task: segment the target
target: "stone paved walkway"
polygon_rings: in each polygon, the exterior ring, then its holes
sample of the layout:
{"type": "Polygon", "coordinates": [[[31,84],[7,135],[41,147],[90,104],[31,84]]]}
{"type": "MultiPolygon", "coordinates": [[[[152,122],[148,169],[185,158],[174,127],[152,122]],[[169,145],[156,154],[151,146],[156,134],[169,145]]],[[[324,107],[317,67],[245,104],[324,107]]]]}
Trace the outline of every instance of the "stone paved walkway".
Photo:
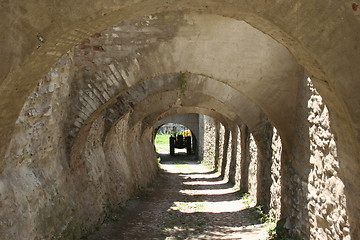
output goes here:
{"type": "Polygon", "coordinates": [[[150,239],[230,239],[263,240],[268,237],[265,225],[258,224],[257,215],[252,205],[241,199],[237,190],[220,179],[218,174],[211,171],[206,167],[193,161],[189,161],[183,156],[170,157],[163,154],[161,164],[162,170],[157,180],[149,187],[134,198],[127,202],[126,207],[113,215],[102,225],[98,231],[89,236],[87,240],[150,239]]]}

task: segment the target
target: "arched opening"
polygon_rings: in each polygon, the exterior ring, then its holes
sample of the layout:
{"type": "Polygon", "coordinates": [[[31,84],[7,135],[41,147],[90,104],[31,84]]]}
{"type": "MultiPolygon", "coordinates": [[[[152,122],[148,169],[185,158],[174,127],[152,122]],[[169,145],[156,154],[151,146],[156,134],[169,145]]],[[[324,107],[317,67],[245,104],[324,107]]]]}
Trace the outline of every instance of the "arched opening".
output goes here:
{"type": "MultiPolygon", "coordinates": [[[[348,236],[350,231],[355,240],[359,234],[357,195],[360,186],[354,180],[359,173],[357,132],[358,126],[357,96],[358,87],[359,57],[355,48],[359,37],[357,16],[348,3],[300,3],[296,4],[280,2],[271,7],[260,1],[245,3],[207,1],[207,3],[180,1],[172,6],[157,0],[119,6],[101,2],[94,9],[72,17],[52,30],[38,23],[48,36],[36,35],[39,42],[35,42],[31,31],[18,32],[16,28],[9,39],[28,39],[29,49],[12,48],[14,61],[4,61],[6,79],[0,89],[0,109],[5,113],[1,119],[2,192],[4,209],[20,209],[13,214],[5,210],[0,214],[8,216],[10,227],[2,229],[5,239],[17,238],[28,239],[55,236],[76,237],[93,229],[116,204],[124,201],[137,189],[142,188],[156,173],[150,128],[161,118],[180,113],[199,113],[211,116],[224,125],[223,138],[228,142],[233,139],[230,126],[237,125],[250,140],[241,144],[251,144],[254,158],[260,159],[271,152],[269,146],[261,148],[272,137],[266,134],[268,120],[276,127],[282,141],[281,176],[281,189],[282,217],[293,234],[302,234],[306,237],[348,236]],[[306,74],[311,77],[328,106],[330,115],[320,103],[312,116],[305,113],[306,74]],[[346,186],[344,190],[346,197],[327,198],[332,190],[340,192],[338,180],[346,186]],[[54,224],[45,228],[43,216],[69,223],[65,226],[54,224]],[[63,56],[45,77],[38,81],[56,60],[74,45],[73,49],[63,56]],[[328,114],[334,134],[329,133],[330,122],[321,123],[317,117],[328,114]],[[314,29],[314,23],[321,23],[330,16],[328,28],[314,29]],[[333,216],[348,215],[349,219],[342,217],[341,224],[334,224],[333,216]],[[313,121],[313,132],[308,132],[308,117],[313,121]],[[132,152],[141,152],[145,162],[134,156],[132,152]],[[45,205],[49,201],[56,203],[54,208],[45,205]],[[320,208],[327,213],[313,215],[320,208]],[[318,195],[308,194],[309,190],[322,193],[318,195]],[[322,15],[312,10],[322,8],[322,15]],[[340,206],[341,210],[333,210],[333,205],[340,206]],[[97,199],[86,200],[95,194],[97,199]],[[333,166],[326,164],[335,159],[333,166]],[[64,206],[70,206],[71,210],[64,210],[64,206]],[[326,208],[319,207],[325,201],[326,208]]],[[[260,179],[268,174],[261,171],[269,166],[258,164],[250,174],[256,185],[249,186],[258,201],[265,199],[271,187],[260,179]]],[[[246,177],[246,169],[242,168],[234,173],[233,163],[225,164],[226,160],[215,163],[222,174],[232,180],[236,173],[246,177]]],[[[203,155],[227,156],[231,151],[225,145],[203,155]]],[[[240,187],[249,188],[248,184],[240,178],[240,187]]]]}
{"type": "Polygon", "coordinates": [[[195,153],[196,143],[196,138],[190,129],[185,126],[181,124],[175,123],[165,123],[154,129],[155,134],[154,143],[155,148],[157,153],[160,154],[173,155],[178,154],[185,155],[191,155],[195,153]],[[175,145],[175,141],[177,141],[175,145]]]}

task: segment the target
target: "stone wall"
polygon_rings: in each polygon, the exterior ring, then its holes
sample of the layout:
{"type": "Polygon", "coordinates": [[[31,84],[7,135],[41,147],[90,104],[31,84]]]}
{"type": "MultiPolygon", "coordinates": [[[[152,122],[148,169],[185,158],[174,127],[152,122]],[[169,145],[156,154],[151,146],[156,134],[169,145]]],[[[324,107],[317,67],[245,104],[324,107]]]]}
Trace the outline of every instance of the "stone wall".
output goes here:
{"type": "Polygon", "coordinates": [[[244,124],[240,126],[240,136],[241,142],[240,147],[242,150],[241,149],[240,169],[240,190],[244,192],[248,192],[249,190],[249,175],[250,155],[249,151],[250,135],[249,128],[245,125],[244,124]]]}
{"type": "MultiPolygon", "coordinates": [[[[249,166],[248,167],[249,174],[247,182],[247,191],[250,193],[252,200],[257,201],[258,186],[258,179],[261,179],[266,176],[258,176],[258,161],[260,157],[259,154],[258,144],[253,135],[249,133],[248,144],[245,142],[246,138],[242,139],[242,135],[246,134],[247,131],[245,126],[241,127],[235,126],[237,130],[231,129],[228,153],[228,157],[226,169],[225,178],[229,175],[231,162],[234,161],[235,167],[235,181],[233,185],[240,186],[240,179],[245,177],[241,175],[241,161],[248,161],[249,166]],[[233,157],[234,150],[237,153],[234,159],[233,157]],[[234,136],[238,140],[236,141],[232,140],[234,136]]],[[[281,178],[280,174],[282,147],[281,139],[275,127],[271,127],[271,131],[270,138],[265,140],[259,139],[262,148],[263,148],[261,153],[264,161],[269,161],[271,166],[271,179],[268,180],[271,182],[270,193],[269,213],[273,220],[280,220],[281,204],[281,178]],[[270,141],[271,150],[270,154],[265,153],[267,145],[266,141],[270,141]]],[[[203,161],[210,166],[215,166],[216,132],[217,130],[215,121],[208,117],[204,116],[204,156],[203,161]]],[[[220,151],[223,151],[225,135],[225,128],[223,125],[219,125],[219,139],[220,151]]],[[[257,130],[257,137],[264,137],[267,133],[266,127],[257,130]]],[[[221,163],[218,170],[219,172],[221,169],[221,163]]],[[[223,156],[222,152],[219,157],[223,156]]]]}
{"type": "Polygon", "coordinates": [[[215,168],[217,161],[219,166],[215,170],[221,173],[223,172],[223,177],[225,181],[230,181],[230,168],[232,167],[234,174],[233,178],[237,180],[239,185],[240,174],[236,171],[240,166],[240,160],[241,156],[240,143],[239,139],[236,141],[236,145],[233,144],[235,140],[232,138],[240,138],[240,131],[234,131],[235,128],[240,129],[235,125],[231,130],[226,128],[223,124],[216,122],[213,118],[206,116],[202,116],[203,122],[201,125],[204,129],[199,131],[203,133],[203,150],[202,161],[207,165],[215,168]],[[226,136],[226,132],[228,132],[229,136],[226,136]],[[217,158],[217,154],[219,155],[217,158]]]}
{"type": "Polygon", "coordinates": [[[280,220],[281,208],[281,171],[281,163],[282,145],[280,136],[278,134],[277,129],[273,126],[272,148],[271,171],[271,176],[270,199],[270,205],[269,216],[274,220],[280,220]]]}
{"type": "Polygon", "coordinates": [[[313,86],[309,78],[303,80],[299,93],[300,100],[297,115],[296,134],[295,139],[292,144],[290,158],[287,162],[282,162],[281,168],[286,170],[284,175],[282,175],[283,187],[287,189],[288,194],[282,196],[282,203],[286,205],[292,211],[284,212],[288,217],[286,227],[288,227],[294,235],[300,236],[305,239],[350,239],[349,232],[349,226],[346,208],[346,200],[344,192],[344,185],[340,178],[336,142],[336,138],[331,129],[329,114],[326,106],[321,97],[313,86]]]}
{"type": "Polygon", "coordinates": [[[346,198],[344,192],[344,185],[339,176],[339,167],[336,140],[334,135],[331,129],[328,109],[308,77],[307,82],[308,90],[311,95],[308,101],[308,107],[309,115],[308,119],[309,125],[310,153],[310,172],[308,178],[308,183],[307,188],[309,193],[306,208],[309,213],[310,239],[327,239],[331,240],[350,239],[349,232],[349,225],[346,210],[346,198]]]}
{"type": "Polygon", "coordinates": [[[240,187],[241,169],[241,161],[242,151],[245,151],[241,149],[241,143],[242,139],[241,138],[241,134],[239,126],[236,126],[237,129],[236,134],[237,142],[236,149],[237,153],[236,158],[236,162],[235,179],[235,185],[238,187],[240,187]]]}
{"type": "MultiPolygon", "coordinates": [[[[1,222],[0,227],[1,237],[5,239],[66,239],[79,238],[99,225],[110,211],[130,197],[136,190],[146,185],[149,180],[153,178],[157,169],[149,131],[144,135],[142,125],[133,119],[134,112],[120,113],[113,125],[107,125],[107,111],[100,109],[79,132],[73,146],[68,145],[66,129],[71,101],[70,92],[74,75],[73,54],[68,52],[40,82],[25,104],[18,118],[5,160],[5,167],[0,177],[1,222]],[[140,157],[133,153],[143,153],[140,157]]],[[[272,137],[264,139],[271,142],[271,155],[263,154],[263,147],[244,124],[237,133],[231,127],[219,123],[208,117],[204,117],[204,136],[203,161],[223,172],[227,180],[232,160],[237,162],[235,178],[241,183],[247,177],[245,188],[255,200],[259,191],[259,159],[271,162],[270,215],[276,219],[280,218],[280,205],[282,205],[282,217],[287,218],[286,225],[295,234],[307,239],[349,239],[350,228],[348,223],[344,185],[340,179],[336,138],[330,127],[329,113],[322,99],[308,79],[302,83],[296,115],[296,130],[293,141],[288,141],[286,145],[287,154],[284,154],[281,140],[275,128],[272,137]],[[241,175],[244,171],[243,165],[248,167],[249,175],[241,175]],[[234,149],[238,150],[235,158],[234,149]]],[[[253,134],[258,129],[252,129],[253,134]]]]}
{"type": "Polygon", "coordinates": [[[258,153],[258,149],[254,138],[252,134],[250,134],[249,153],[250,158],[249,173],[249,184],[248,191],[252,199],[255,200],[257,199],[257,169],[258,153]]]}
{"type": "Polygon", "coordinates": [[[234,161],[233,156],[233,148],[236,146],[233,146],[233,142],[234,132],[232,130],[232,126],[230,126],[228,131],[229,131],[228,143],[226,152],[227,156],[226,160],[225,175],[225,180],[230,181],[230,172],[231,162],[234,161]]]}
{"type": "MultiPolygon", "coordinates": [[[[336,142],[336,138],[331,131],[329,113],[322,99],[313,86],[310,79],[306,79],[299,93],[299,107],[296,116],[297,125],[295,139],[291,144],[291,152],[283,153],[282,139],[274,126],[269,133],[266,126],[253,129],[254,135],[250,133],[248,148],[241,136],[245,134],[246,128],[242,127],[237,136],[238,140],[235,147],[233,142],[234,131],[230,131],[221,123],[219,130],[219,166],[218,170],[225,169],[225,180],[230,169],[232,153],[236,147],[240,157],[246,158],[246,154],[240,152],[248,151],[249,160],[248,192],[253,200],[257,199],[257,194],[262,193],[260,188],[265,186],[257,182],[267,177],[259,172],[259,160],[270,163],[271,178],[267,180],[271,181],[270,191],[270,204],[269,214],[274,221],[286,216],[285,226],[295,235],[305,239],[329,239],[333,240],[342,239],[350,239],[349,233],[350,229],[346,209],[346,200],[344,192],[344,185],[340,178],[336,142]],[[228,152],[225,151],[226,131],[230,132],[228,152]],[[222,160],[225,153],[228,158],[224,169],[222,160]],[[269,154],[267,150],[267,145],[271,146],[269,154]],[[270,140],[270,145],[266,142],[270,140]]],[[[216,143],[213,139],[217,131],[215,122],[205,122],[205,138],[204,146],[211,150],[211,154],[215,154],[216,143]]],[[[241,164],[237,164],[236,171],[237,181],[241,180],[241,164]]],[[[289,143],[285,146],[289,148],[289,143]]]]}
{"type": "MultiPolygon", "coordinates": [[[[19,131],[15,123],[27,98],[39,80],[61,56],[73,46],[92,35],[99,36],[97,32],[121,22],[146,16],[140,23],[146,25],[157,15],[163,13],[168,15],[160,25],[168,27],[157,34],[153,34],[158,29],[150,29],[139,37],[133,38],[131,33],[123,34],[131,44],[122,46],[138,47],[139,40],[163,52],[155,53],[149,49],[138,54],[143,56],[148,51],[148,59],[140,63],[143,78],[160,74],[188,71],[210,76],[228,85],[233,86],[261,106],[276,125],[284,138],[285,165],[281,167],[289,170],[284,179],[288,184],[282,191],[290,196],[283,201],[288,202],[286,213],[299,223],[309,215],[301,204],[295,205],[293,201],[303,203],[307,201],[307,193],[308,177],[311,171],[310,152],[305,150],[301,151],[302,143],[310,147],[311,134],[303,138],[295,133],[299,126],[293,119],[297,105],[296,98],[297,84],[302,76],[302,67],[296,65],[297,61],[314,78],[331,111],[338,144],[339,165],[345,185],[353,238],[360,239],[359,215],[360,211],[359,200],[360,185],[357,180],[360,171],[359,158],[359,142],[358,135],[360,127],[359,94],[360,57],[358,44],[360,36],[359,27],[359,4],[355,1],[295,1],[276,1],[276,5],[265,1],[210,1],[178,1],[176,5],[155,0],[150,3],[146,1],[95,1],[84,0],[74,1],[54,1],[50,2],[29,0],[25,2],[21,1],[2,1],[0,10],[3,17],[1,26],[2,36],[0,40],[2,48],[1,55],[0,77],[1,141],[0,148],[1,172],[19,161],[12,158],[4,157],[19,131]],[[253,31],[244,24],[242,29],[239,20],[244,20],[259,30],[253,31]],[[175,15],[180,15],[180,21],[171,20],[175,15]],[[245,57],[239,58],[239,51],[245,57]],[[296,144],[300,144],[298,152],[296,144]],[[304,20],[299,25],[299,19],[304,20]]],[[[102,51],[102,45],[83,45],[97,51],[102,51]]],[[[28,142],[18,138],[19,145],[27,146],[28,142]]],[[[49,153],[49,159],[58,158],[49,153]]],[[[106,80],[112,81],[110,76],[105,76],[106,80]]],[[[309,228],[303,231],[309,236],[309,228]]],[[[295,225],[305,229],[306,225],[295,225]]],[[[35,155],[31,152],[28,159],[35,155]]],[[[19,155],[11,151],[10,155],[19,155]]],[[[74,121],[79,126],[81,121],[74,121]]],[[[39,148],[44,145],[36,143],[39,148]]]]}
{"type": "Polygon", "coordinates": [[[224,151],[225,135],[225,127],[221,122],[218,129],[219,138],[219,142],[218,146],[219,156],[217,160],[218,160],[218,168],[216,170],[220,172],[223,166],[223,160],[222,162],[224,155],[224,151]]]}
{"type": "Polygon", "coordinates": [[[85,135],[86,140],[84,144],[76,145],[71,154],[70,168],[71,176],[77,180],[75,184],[77,197],[76,202],[78,205],[74,214],[79,215],[74,225],[73,233],[75,238],[92,231],[99,225],[114,208],[123,203],[135,192],[146,185],[148,181],[154,178],[157,168],[155,153],[152,147],[150,135],[140,136],[141,129],[140,125],[130,129],[131,114],[127,113],[112,127],[107,135],[103,137],[105,126],[105,114],[101,114],[92,124],[90,129],[85,135]],[[141,151],[142,157],[132,153],[141,151]]]}
{"type": "Polygon", "coordinates": [[[207,165],[213,168],[217,171],[223,174],[224,179],[228,180],[229,176],[229,171],[232,153],[231,134],[229,130],[222,124],[210,117],[204,115],[203,120],[204,121],[201,125],[203,126],[203,130],[199,130],[203,133],[203,137],[204,141],[203,144],[202,157],[202,161],[207,165]],[[228,134],[228,136],[225,135],[228,134]]]}
{"type": "Polygon", "coordinates": [[[231,130],[229,127],[225,127],[224,125],[224,132],[222,148],[218,150],[222,151],[222,159],[218,159],[221,161],[221,169],[220,171],[221,175],[225,181],[228,181],[229,179],[229,170],[231,158],[231,150],[232,146],[231,137],[231,130]]]}
{"type": "Polygon", "coordinates": [[[122,117],[109,131],[105,131],[105,117],[104,113],[99,114],[78,136],[70,154],[66,139],[67,133],[66,128],[71,101],[69,95],[74,74],[73,59],[72,53],[67,53],[39,83],[27,100],[18,118],[16,128],[7,152],[5,169],[0,176],[0,200],[1,204],[0,221],[0,239],[78,239],[94,229],[105,219],[107,214],[117,206],[127,200],[132,193],[146,185],[149,180],[153,178],[157,170],[156,160],[149,135],[141,135],[141,126],[137,125],[129,129],[128,123],[132,117],[128,114],[122,117]],[[142,158],[135,156],[133,152],[142,152],[142,158]]]}
{"type": "Polygon", "coordinates": [[[60,59],[58,63],[39,83],[27,100],[17,120],[14,134],[11,139],[10,145],[7,152],[5,169],[0,176],[0,190],[1,214],[0,235],[2,239],[42,239],[65,234],[65,228],[70,225],[73,218],[73,211],[77,206],[74,198],[75,189],[72,183],[74,179],[69,176],[69,170],[65,150],[65,135],[63,131],[64,123],[63,119],[66,118],[69,105],[67,99],[73,74],[73,55],[69,53],[60,59]]]}
{"type": "Polygon", "coordinates": [[[239,175],[240,171],[238,171],[238,167],[240,167],[241,153],[241,149],[239,143],[240,139],[240,131],[238,126],[234,124],[231,128],[231,143],[230,147],[231,151],[231,158],[229,161],[229,182],[238,187],[239,187],[239,179],[240,181],[239,175]]]}
{"type": "Polygon", "coordinates": [[[207,116],[204,116],[203,119],[204,121],[203,126],[203,130],[200,129],[200,132],[202,132],[203,138],[203,147],[199,149],[202,151],[202,161],[207,165],[213,168],[215,167],[215,161],[216,141],[216,135],[217,130],[215,120],[207,116]]]}

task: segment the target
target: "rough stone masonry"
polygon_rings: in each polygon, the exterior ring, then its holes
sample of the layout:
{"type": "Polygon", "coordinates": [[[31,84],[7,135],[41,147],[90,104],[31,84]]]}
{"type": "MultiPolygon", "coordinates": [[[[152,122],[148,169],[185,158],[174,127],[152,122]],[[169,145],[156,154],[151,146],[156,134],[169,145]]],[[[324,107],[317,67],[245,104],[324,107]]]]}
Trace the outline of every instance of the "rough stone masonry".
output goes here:
{"type": "Polygon", "coordinates": [[[276,219],[281,219],[292,234],[307,239],[360,239],[359,174],[359,116],[360,13],[357,1],[278,1],[184,0],[177,1],[141,0],[91,1],[87,0],[51,2],[29,0],[25,2],[15,0],[0,2],[1,23],[0,56],[0,239],[78,239],[97,227],[109,212],[156,176],[157,166],[152,143],[153,127],[158,121],[174,115],[194,113],[204,116],[202,124],[204,131],[202,149],[204,161],[210,163],[232,182],[251,194],[254,200],[276,219]]]}

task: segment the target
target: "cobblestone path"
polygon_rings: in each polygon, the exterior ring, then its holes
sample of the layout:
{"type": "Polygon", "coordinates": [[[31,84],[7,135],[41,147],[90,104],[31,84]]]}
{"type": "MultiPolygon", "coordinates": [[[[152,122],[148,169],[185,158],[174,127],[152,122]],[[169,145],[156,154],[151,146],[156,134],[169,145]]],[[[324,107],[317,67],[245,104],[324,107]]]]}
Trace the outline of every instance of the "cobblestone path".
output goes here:
{"type": "Polygon", "coordinates": [[[211,171],[207,167],[192,161],[186,161],[186,158],[177,156],[170,158],[164,154],[162,158],[161,171],[158,178],[148,187],[137,196],[127,202],[125,207],[115,213],[101,226],[99,230],[89,236],[87,240],[107,240],[124,239],[128,240],[141,239],[227,239],[262,240],[268,238],[266,226],[258,223],[258,217],[252,204],[245,200],[240,199],[238,190],[220,179],[218,174],[211,171]]]}

